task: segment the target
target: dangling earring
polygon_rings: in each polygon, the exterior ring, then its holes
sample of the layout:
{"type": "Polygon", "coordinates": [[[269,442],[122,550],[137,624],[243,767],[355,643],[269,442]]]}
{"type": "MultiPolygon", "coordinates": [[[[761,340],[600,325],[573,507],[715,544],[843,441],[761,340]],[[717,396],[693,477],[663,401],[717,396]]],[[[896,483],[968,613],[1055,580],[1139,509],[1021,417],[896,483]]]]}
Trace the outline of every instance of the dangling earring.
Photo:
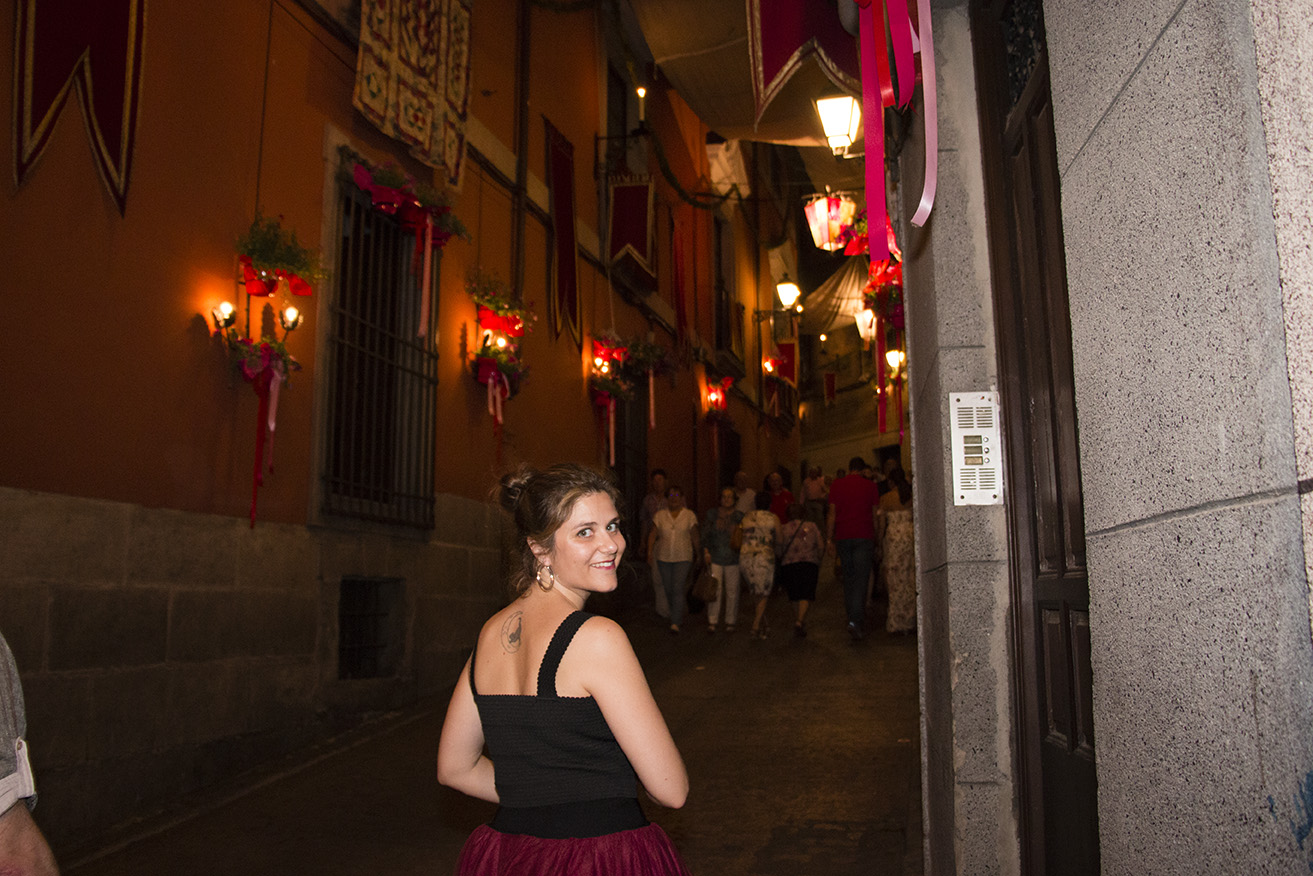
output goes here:
{"type": "Polygon", "coordinates": [[[535,579],[540,589],[545,592],[550,592],[556,584],[556,578],[551,567],[544,564],[540,565],[536,574],[535,579]],[[544,584],[542,574],[545,569],[550,579],[550,583],[544,584]]]}

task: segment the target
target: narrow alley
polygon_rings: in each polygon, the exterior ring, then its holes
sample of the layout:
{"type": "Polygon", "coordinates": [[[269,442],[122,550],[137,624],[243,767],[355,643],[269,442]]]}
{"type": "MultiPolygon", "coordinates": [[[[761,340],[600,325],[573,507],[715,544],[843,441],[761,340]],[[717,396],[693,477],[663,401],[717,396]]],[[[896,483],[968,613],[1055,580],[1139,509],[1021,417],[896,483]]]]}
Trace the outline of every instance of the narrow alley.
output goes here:
{"type": "MultiPolygon", "coordinates": [[[[688,804],[676,812],[648,805],[649,817],[666,828],[695,874],[722,876],[920,874],[922,869],[916,638],[876,632],[853,644],[844,629],[839,591],[828,570],[823,575],[806,639],[792,636],[788,603],[777,592],[768,610],[774,632],[766,641],[751,640],[745,631],[707,635],[693,617],[681,636],[670,636],[648,609],[589,606],[624,622],[688,766],[693,785],[688,804]]],[[[249,775],[170,814],[126,828],[110,846],[61,863],[70,876],[142,876],[149,873],[200,876],[246,872],[289,874],[438,874],[451,872],[468,831],[491,816],[492,807],[440,787],[434,777],[435,752],[446,701],[430,700],[407,712],[390,715],[269,770],[249,775]]]]}

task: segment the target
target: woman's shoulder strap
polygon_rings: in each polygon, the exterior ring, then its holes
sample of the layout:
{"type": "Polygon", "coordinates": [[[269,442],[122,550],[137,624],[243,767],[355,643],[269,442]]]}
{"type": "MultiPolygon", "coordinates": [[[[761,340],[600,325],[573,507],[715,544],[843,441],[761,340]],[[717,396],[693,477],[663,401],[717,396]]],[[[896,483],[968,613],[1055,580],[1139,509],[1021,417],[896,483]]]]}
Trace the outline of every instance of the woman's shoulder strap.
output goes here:
{"type": "Polygon", "coordinates": [[[580,626],[594,615],[580,610],[572,613],[563,620],[556,630],[544,656],[538,675],[537,696],[557,697],[555,681],[560,661],[580,626]]]}
{"type": "Polygon", "coordinates": [[[476,636],[475,645],[471,650],[471,654],[469,660],[469,683],[472,694],[477,696],[477,691],[474,678],[477,649],[478,636],[476,636]]]}

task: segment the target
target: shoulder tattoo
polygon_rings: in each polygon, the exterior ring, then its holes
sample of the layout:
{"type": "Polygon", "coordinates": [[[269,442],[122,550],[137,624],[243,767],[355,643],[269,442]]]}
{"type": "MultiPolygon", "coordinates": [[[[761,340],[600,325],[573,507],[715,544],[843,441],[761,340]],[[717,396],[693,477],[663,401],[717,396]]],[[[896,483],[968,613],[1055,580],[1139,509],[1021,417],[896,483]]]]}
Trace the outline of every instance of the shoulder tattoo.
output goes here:
{"type": "Polygon", "coordinates": [[[522,638],[522,611],[516,611],[506,618],[501,627],[500,636],[500,644],[507,653],[514,653],[520,649],[522,638]]]}

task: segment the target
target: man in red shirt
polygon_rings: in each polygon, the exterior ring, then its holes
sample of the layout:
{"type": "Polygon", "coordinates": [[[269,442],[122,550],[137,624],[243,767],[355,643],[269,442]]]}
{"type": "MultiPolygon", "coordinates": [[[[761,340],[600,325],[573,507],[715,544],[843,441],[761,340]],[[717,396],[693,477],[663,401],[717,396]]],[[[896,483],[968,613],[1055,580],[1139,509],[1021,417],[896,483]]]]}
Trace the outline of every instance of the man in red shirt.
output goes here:
{"type": "Polygon", "coordinates": [[[836,480],[831,486],[828,498],[827,533],[830,542],[835,544],[842,570],[845,602],[849,633],[855,642],[863,638],[865,630],[865,609],[867,586],[873,564],[875,537],[875,521],[879,495],[878,487],[863,474],[867,466],[862,457],[854,457],[849,464],[849,474],[836,480]]]}

